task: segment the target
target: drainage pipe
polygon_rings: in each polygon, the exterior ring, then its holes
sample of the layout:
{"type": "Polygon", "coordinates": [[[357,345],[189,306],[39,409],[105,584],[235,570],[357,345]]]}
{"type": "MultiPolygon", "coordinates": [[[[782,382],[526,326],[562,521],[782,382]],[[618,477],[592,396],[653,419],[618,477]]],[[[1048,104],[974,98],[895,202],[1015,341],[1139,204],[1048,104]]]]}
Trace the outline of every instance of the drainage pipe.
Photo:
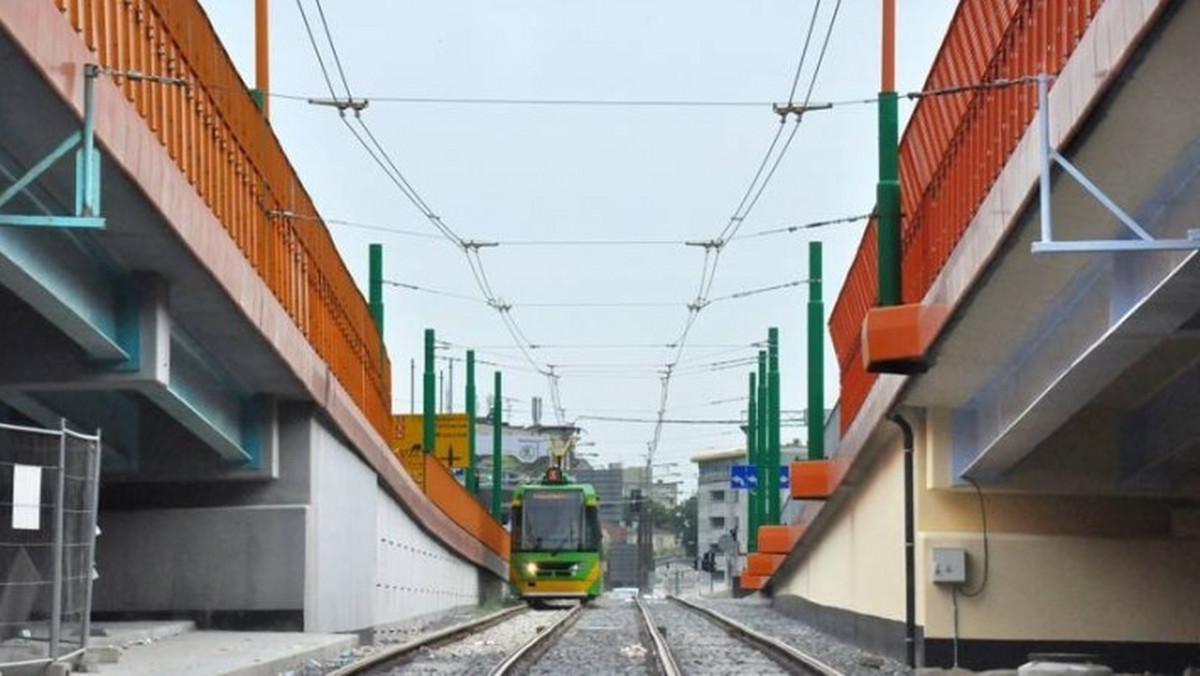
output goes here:
{"type": "Polygon", "coordinates": [[[888,419],[900,428],[903,436],[904,488],[904,514],[906,607],[905,614],[905,641],[907,665],[911,668],[916,668],[915,647],[915,552],[914,519],[914,486],[913,433],[911,425],[902,415],[893,412],[888,419]]]}

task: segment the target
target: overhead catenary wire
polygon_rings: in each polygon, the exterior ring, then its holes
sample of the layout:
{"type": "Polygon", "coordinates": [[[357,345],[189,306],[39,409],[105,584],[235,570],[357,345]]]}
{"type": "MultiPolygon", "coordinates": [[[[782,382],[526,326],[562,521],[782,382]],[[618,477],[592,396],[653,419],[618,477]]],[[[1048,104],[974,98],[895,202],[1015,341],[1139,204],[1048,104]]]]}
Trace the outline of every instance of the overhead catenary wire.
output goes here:
{"type": "Polygon", "coordinates": [[[361,115],[367,101],[355,102],[322,7],[318,1],[319,15],[346,94],[346,102],[339,101],[301,0],[296,0],[306,31],[341,121],[376,164],[399,190],[444,237],[452,242],[465,254],[471,274],[489,306],[497,311],[505,328],[531,366],[538,372],[547,377],[552,399],[555,403],[555,413],[561,419],[564,413],[556,375],[540,363],[525,346],[531,342],[511,315],[510,307],[502,302],[491,286],[479,254],[479,245],[461,237],[433,210],[403,173],[361,115]],[[352,122],[345,114],[347,107],[354,111],[352,122]]]}
{"type": "MultiPolygon", "coordinates": [[[[600,107],[605,108],[643,108],[647,109],[662,108],[737,108],[758,109],[771,108],[773,101],[695,99],[619,99],[589,98],[551,98],[404,96],[369,94],[363,97],[375,104],[388,104],[494,106],[600,107]]],[[[875,104],[879,98],[865,97],[822,102],[822,106],[836,107],[875,104]]],[[[267,96],[287,101],[308,102],[314,99],[312,95],[291,93],[271,92],[267,96]]]]}
{"type": "MultiPolygon", "coordinates": [[[[489,300],[471,299],[488,305],[498,312],[506,328],[514,338],[514,348],[519,349],[533,360],[529,354],[542,347],[530,341],[520,325],[515,323],[512,310],[524,307],[534,307],[538,304],[509,303],[502,300],[493,288],[487,274],[488,270],[484,265],[478,249],[469,249],[465,252],[473,275],[476,275],[476,282],[489,300]]],[[[725,297],[711,297],[709,293],[702,293],[697,295],[697,301],[702,299],[703,303],[696,303],[696,308],[689,308],[683,330],[679,333],[680,339],[673,343],[665,343],[668,349],[676,349],[676,354],[671,363],[675,365],[679,364],[685,354],[684,349],[685,344],[690,349],[693,345],[689,340],[700,310],[705,306],[714,302],[725,300],[730,300],[743,294],[750,295],[754,290],[750,292],[742,292],[725,297]]],[[[525,243],[519,242],[507,243],[516,246],[533,246],[537,245],[566,246],[596,246],[629,245],[635,244],[638,242],[596,241],[574,243],[563,241],[532,241],[525,243]]],[[[715,261],[720,255],[720,248],[712,250],[711,261],[705,264],[713,270],[707,276],[706,283],[701,287],[705,291],[710,292],[714,287],[712,281],[715,276],[715,261]]],[[[539,369],[534,371],[550,377],[555,384],[558,380],[558,376],[553,373],[553,366],[546,365],[545,370],[539,369]]],[[[793,97],[798,89],[800,71],[798,67],[797,77],[793,79],[792,88],[789,100],[793,97]]],[[[788,228],[778,229],[774,232],[782,233],[787,232],[795,232],[801,226],[792,226],[788,228]]],[[[342,76],[343,85],[345,85],[345,74],[336,56],[334,60],[342,76]]],[[[452,241],[457,244],[466,244],[466,240],[459,238],[457,242],[446,236],[447,241],[452,241]]],[[[351,92],[347,84],[345,96],[351,98],[351,92]]],[[[326,35],[332,43],[332,38],[326,24],[326,35]]],[[[749,235],[741,235],[741,237],[760,236],[760,232],[749,235]]],[[[813,26],[809,25],[809,36],[814,32],[813,26]]],[[[809,94],[811,94],[813,83],[809,83],[809,94]]],[[[661,242],[665,244],[678,244],[678,242],[661,242]]],[[[763,293],[770,289],[764,289],[756,292],[763,293]]],[[[427,237],[437,237],[437,235],[426,234],[427,237]]],[[[784,133],[781,125],[777,131],[784,133]]],[[[776,167],[781,159],[776,157],[776,167]]],[[[495,273],[494,264],[490,271],[495,273]]],[[[736,227],[742,227],[740,220],[736,227]]],[[[544,355],[539,355],[540,359],[544,360],[544,355]]],[[[781,143],[783,137],[777,137],[781,143]]],[[[828,33],[825,40],[828,44],[828,33]]],[[[584,308],[587,304],[580,303],[584,308]]],[[[349,127],[352,121],[346,123],[349,127]]],[[[382,150],[382,145],[376,143],[382,150]]],[[[761,196],[761,190],[756,196],[761,196]]],[[[318,1],[318,9],[321,9],[318,1]]],[[[364,139],[368,135],[364,133],[364,139]]],[[[405,156],[399,156],[403,160],[405,156]]],[[[647,245],[654,242],[646,242],[647,245]]],[[[765,232],[761,235],[769,234],[765,232]]],[[[556,409],[561,408],[556,405],[556,409]]],[[[806,43],[806,52],[808,47],[806,43]]],[[[795,132],[796,128],[791,131],[795,132]]],[[[752,200],[749,204],[753,204],[752,200]]]]}
{"type": "MultiPolygon", "coordinates": [[[[458,97],[434,96],[401,96],[368,94],[361,98],[375,104],[406,104],[423,105],[514,106],[592,107],[615,108],[737,108],[756,109],[769,108],[775,105],[773,101],[683,99],[675,100],[580,98],[458,97]]],[[[899,94],[900,99],[915,100],[932,96],[953,95],[984,89],[1002,88],[1035,82],[1036,74],[981,82],[947,86],[926,90],[910,90],[899,94]]],[[[877,105],[879,96],[865,96],[809,103],[814,108],[825,109],[856,106],[877,105]]],[[[269,98],[306,103],[316,98],[310,94],[287,93],[275,91],[267,94],[269,98]]],[[[209,85],[209,89],[227,89],[218,85],[209,85]]]]}
{"type": "MultiPolygon", "coordinates": [[[[592,415],[585,414],[576,416],[575,421],[615,422],[635,424],[676,425],[741,425],[746,423],[745,419],[685,419],[662,417],[657,416],[642,418],[636,417],[592,415]]],[[[786,426],[801,426],[805,424],[804,419],[797,418],[795,419],[784,419],[780,422],[786,426]]]]}
{"type": "Polygon", "coordinates": [[[793,103],[795,94],[799,83],[807,53],[809,48],[813,32],[822,2],[818,0],[814,4],[812,16],[809,21],[805,37],[804,43],[787,100],[789,104],[793,103]]]}
{"type": "MultiPolygon", "coordinates": [[[[782,146],[778,145],[788,115],[780,115],[780,123],[747,189],[734,212],[718,236],[710,242],[703,243],[705,254],[697,297],[689,306],[689,311],[678,342],[680,346],[673,361],[668,364],[662,379],[658,419],[662,421],[669,399],[671,380],[675,364],[682,355],[687,340],[701,310],[709,304],[709,295],[714,283],[724,245],[728,240],[736,235],[769,185],[799,129],[804,114],[798,113],[793,127],[782,146]]],[[[802,110],[807,108],[829,44],[842,0],[838,1],[828,23],[817,62],[812,71],[802,110]]],[[[661,438],[662,422],[655,426],[648,448],[648,458],[652,458],[661,438]]],[[[800,57],[796,73],[802,72],[807,55],[808,45],[807,39],[800,57]]],[[[794,95],[799,78],[797,74],[789,96],[789,104],[794,95]]],[[[818,16],[815,11],[810,21],[809,34],[818,16]]]]}
{"type": "Polygon", "coordinates": [[[320,51],[307,14],[304,8],[302,0],[296,0],[296,4],[311,45],[329,92],[330,96],[336,99],[337,95],[327,67],[320,51]]]}

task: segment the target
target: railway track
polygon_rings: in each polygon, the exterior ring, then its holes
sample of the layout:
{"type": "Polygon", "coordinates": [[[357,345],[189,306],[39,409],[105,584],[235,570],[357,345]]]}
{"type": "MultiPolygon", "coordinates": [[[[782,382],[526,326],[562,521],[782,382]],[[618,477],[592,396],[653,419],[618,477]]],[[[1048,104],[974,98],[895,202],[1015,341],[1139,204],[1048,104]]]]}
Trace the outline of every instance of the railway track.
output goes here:
{"type": "Polygon", "coordinates": [[[565,673],[645,673],[663,676],[721,673],[781,673],[841,676],[839,671],[789,645],[712,610],[672,597],[670,601],[608,600],[549,611],[530,611],[523,607],[511,608],[389,649],[325,676],[399,676],[405,673],[555,676],[565,673]]]}
{"type": "MultiPolygon", "coordinates": [[[[766,658],[785,673],[796,674],[819,674],[823,676],[842,676],[842,672],[814,657],[784,642],[755,630],[718,612],[676,597],[669,597],[669,604],[664,605],[660,617],[672,615],[668,608],[681,608],[691,615],[700,617],[735,641],[766,658]]],[[[693,625],[682,632],[672,631],[668,635],[684,634],[681,638],[673,641],[674,647],[690,661],[684,665],[684,673],[700,674],[733,669],[747,672],[766,673],[764,664],[716,637],[693,625]]],[[[675,614],[673,625],[682,629],[684,621],[675,614]]]]}
{"type": "MultiPolygon", "coordinates": [[[[504,609],[473,621],[449,627],[398,645],[389,647],[366,658],[328,673],[324,676],[360,676],[404,673],[406,668],[441,649],[485,634],[491,629],[514,621],[518,618],[532,613],[523,605],[504,609]]],[[[487,653],[483,650],[475,652],[487,653]]]]}

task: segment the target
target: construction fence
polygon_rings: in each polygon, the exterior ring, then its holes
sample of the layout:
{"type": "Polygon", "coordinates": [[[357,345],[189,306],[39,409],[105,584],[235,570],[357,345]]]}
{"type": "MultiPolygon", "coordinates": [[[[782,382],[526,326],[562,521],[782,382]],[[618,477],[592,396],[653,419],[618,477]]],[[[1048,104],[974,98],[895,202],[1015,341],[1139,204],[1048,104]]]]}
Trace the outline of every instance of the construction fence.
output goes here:
{"type": "Polygon", "coordinates": [[[100,435],[83,435],[67,429],[65,423],[56,430],[0,424],[0,528],[0,671],[72,659],[86,651],[89,629],[100,462],[100,435]]]}

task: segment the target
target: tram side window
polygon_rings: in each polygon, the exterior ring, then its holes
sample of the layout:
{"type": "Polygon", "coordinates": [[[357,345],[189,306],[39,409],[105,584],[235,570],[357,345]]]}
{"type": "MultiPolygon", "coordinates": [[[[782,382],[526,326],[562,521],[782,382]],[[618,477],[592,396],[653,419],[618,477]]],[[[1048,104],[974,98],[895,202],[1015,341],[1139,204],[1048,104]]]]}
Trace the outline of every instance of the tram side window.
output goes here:
{"type": "Polygon", "coordinates": [[[522,507],[518,505],[514,505],[511,509],[510,514],[511,514],[509,523],[511,527],[511,543],[517,543],[518,548],[523,541],[523,530],[522,507]]]}
{"type": "Polygon", "coordinates": [[[601,546],[601,540],[602,536],[598,512],[598,508],[594,506],[588,506],[585,510],[585,532],[586,536],[581,545],[581,550],[599,550],[601,546]]]}

